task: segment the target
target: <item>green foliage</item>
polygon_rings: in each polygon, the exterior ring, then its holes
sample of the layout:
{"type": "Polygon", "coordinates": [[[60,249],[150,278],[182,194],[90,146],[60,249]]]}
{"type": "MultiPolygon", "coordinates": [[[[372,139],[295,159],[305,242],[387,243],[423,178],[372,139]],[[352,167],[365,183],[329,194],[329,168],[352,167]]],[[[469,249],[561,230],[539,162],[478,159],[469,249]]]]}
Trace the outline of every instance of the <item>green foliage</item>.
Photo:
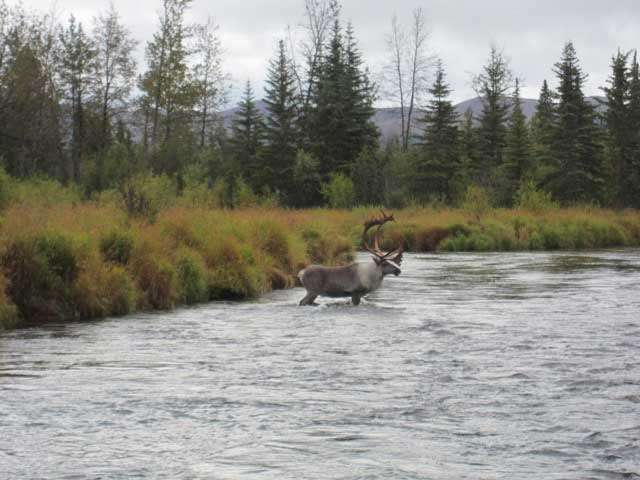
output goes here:
{"type": "Polygon", "coordinates": [[[354,207],[355,195],[354,185],[351,179],[342,173],[332,173],[329,182],[322,185],[321,192],[327,203],[332,208],[340,208],[344,209],[354,207]]]}
{"type": "Polygon", "coordinates": [[[243,97],[234,116],[232,126],[232,136],[230,144],[235,164],[235,171],[230,173],[247,178],[253,188],[260,188],[276,173],[270,171],[260,164],[259,157],[259,152],[264,140],[264,121],[260,112],[257,107],[250,82],[247,82],[243,97]]]}
{"type": "Polygon", "coordinates": [[[310,207],[319,203],[320,191],[320,183],[319,162],[314,156],[302,150],[298,150],[295,161],[293,171],[293,181],[297,188],[294,192],[291,192],[289,197],[291,205],[299,208],[304,207],[310,207]]]}
{"type": "Polygon", "coordinates": [[[553,200],[551,193],[538,189],[535,182],[532,180],[527,180],[522,182],[514,198],[514,203],[516,208],[536,212],[544,212],[550,210],[559,208],[559,203],[553,200]]]}
{"type": "Polygon", "coordinates": [[[352,176],[356,201],[360,205],[381,205],[384,203],[385,189],[385,157],[379,152],[367,148],[360,153],[356,159],[352,169],[352,176]]]}
{"type": "Polygon", "coordinates": [[[116,263],[122,265],[127,265],[131,258],[135,243],[132,233],[128,231],[113,230],[104,237],[100,239],[100,251],[105,261],[116,263]]]}
{"type": "Polygon", "coordinates": [[[519,82],[516,78],[516,85],[513,96],[512,103],[512,110],[509,127],[507,132],[504,156],[504,161],[501,170],[504,181],[504,185],[500,193],[501,195],[502,204],[506,206],[511,206],[514,195],[518,187],[526,176],[530,176],[532,172],[529,130],[526,122],[526,118],[522,110],[521,101],[519,93],[519,82]]]}
{"type": "Polygon", "coordinates": [[[56,321],[76,317],[72,297],[72,286],[77,276],[79,267],[78,257],[69,239],[61,234],[44,232],[34,237],[18,239],[9,244],[2,256],[1,261],[8,284],[7,293],[17,307],[21,317],[28,322],[41,322],[56,321]]]}
{"type": "Polygon", "coordinates": [[[476,177],[471,180],[484,187],[493,187],[496,177],[496,169],[502,165],[504,149],[506,145],[507,123],[509,108],[508,104],[505,100],[511,87],[512,77],[508,61],[504,54],[492,45],[489,58],[481,74],[476,77],[474,81],[476,90],[483,101],[483,109],[479,119],[480,123],[478,133],[479,145],[479,164],[475,169],[476,177]]]}
{"type": "Polygon", "coordinates": [[[176,254],[176,269],[177,279],[180,286],[180,291],[179,302],[186,304],[191,304],[206,301],[208,298],[208,292],[206,280],[206,271],[202,257],[194,251],[184,248],[176,254]]]}
{"type": "Polygon", "coordinates": [[[461,206],[462,210],[468,213],[478,222],[492,210],[492,200],[486,189],[475,185],[470,185],[466,191],[461,206]]]}
{"type": "Polygon", "coordinates": [[[177,281],[175,268],[165,260],[157,259],[148,256],[140,259],[134,267],[136,281],[140,294],[138,298],[138,307],[143,310],[155,309],[156,310],[167,310],[173,308],[179,296],[179,286],[177,281]]]}
{"type": "Polygon", "coordinates": [[[298,133],[297,128],[297,90],[294,71],[285,50],[284,41],[280,40],[278,44],[278,52],[275,58],[270,61],[265,90],[265,102],[268,114],[265,123],[264,133],[265,145],[262,155],[262,162],[259,168],[265,171],[264,184],[259,186],[282,192],[288,197],[295,193],[297,187],[291,183],[290,178],[297,156],[298,133]]]}
{"type": "Polygon", "coordinates": [[[14,195],[13,188],[14,182],[12,178],[8,175],[4,169],[0,165],[0,210],[4,209],[4,208],[10,204],[12,200],[14,195]]]}
{"type": "Polygon", "coordinates": [[[555,71],[560,83],[558,90],[557,120],[552,147],[554,161],[553,168],[546,181],[555,198],[566,204],[577,202],[601,201],[604,183],[604,177],[601,146],[599,142],[600,132],[595,122],[594,108],[586,101],[582,89],[587,76],[581,70],[574,45],[570,42],[564,46],[561,60],[556,65],[555,71]]]}
{"type": "Polygon", "coordinates": [[[176,195],[176,187],[173,181],[167,175],[157,175],[139,174],[128,180],[123,186],[121,191],[123,208],[130,216],[146,218],[149,222],[154,222],[159,212],[163,209],[175,203],[176,195]]]}
{"type": "Polygon", "coordinates": [[[449,99],[450,89],[445,80],[445,75],[441,62],[436,72],[436,78],[429,92],[433,98],[428,105],[424,118],[420,121],[424,124],[424,130],[418,155],[413,189],[416,197],[424,200],[432,198],[442,198],[446,201],[451,201],[455,195],[456,183],[462,175],[458,145],[458,117],[454,107],[449,99]]]}

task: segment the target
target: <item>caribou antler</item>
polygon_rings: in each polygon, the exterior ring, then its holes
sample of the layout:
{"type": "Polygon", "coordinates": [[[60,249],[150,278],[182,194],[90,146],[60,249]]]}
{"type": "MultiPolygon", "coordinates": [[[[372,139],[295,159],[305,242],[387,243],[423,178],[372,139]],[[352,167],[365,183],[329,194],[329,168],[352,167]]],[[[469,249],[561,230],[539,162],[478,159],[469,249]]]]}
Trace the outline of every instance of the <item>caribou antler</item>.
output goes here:
{"type": "Polygon", "coordinates": [[[402,259],[402,247],[396,248],[396,249],[386,253],[381,250],[379,244],[380,243],[379,238],[383,225],[388,222],[395,221],[393,214],[387,215],[382,209],[381,211],[382,216],[379,218],[372,218],[364,223],[364,230],[362,236],[362,241],[364,249],[380,259],[387,259],[392,255],[396,255],[392,260],[399,264],[402,259]],[[378,226],[374,234],[374,245],[372,248],[367,241],[367,232],[375,226],[378,226]]]}

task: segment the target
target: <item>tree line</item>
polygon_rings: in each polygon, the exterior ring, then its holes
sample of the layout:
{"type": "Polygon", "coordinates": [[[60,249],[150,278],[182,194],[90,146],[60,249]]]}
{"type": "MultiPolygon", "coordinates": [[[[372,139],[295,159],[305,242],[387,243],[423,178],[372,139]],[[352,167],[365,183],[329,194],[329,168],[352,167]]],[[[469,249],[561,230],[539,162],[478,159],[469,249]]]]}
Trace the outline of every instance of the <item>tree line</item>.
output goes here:
{"type": "Polygon", "coordinates": [[[512,206],[525,192],[541,192],[564,204],[587,203],[625,207],[640,207],[640,79],[636,52],[617,52],[612,59],[610,75],[600,110],[582,93],[586,78],[572,43],[567,43],[555,68],[556,89],[543,82],[536,114],[528,122],[522,110],[519,79],[513,75],[507,57],[494,46],[474,85],[483,106],[479,115],[455,113],[443,63],[427,53],[428,38],[423,11],[414,11],[410,28],[404,29],[394,17],[388,39],[389,62],[384,75],[376,84],[363,60],[352,23],[343,21],[338,0],[305,0],[302,39],[295,40],[291,32],[278,41],[268,67],[263,96],[248,81],[229,127],[219,114],[227,102],[230,80],[223,67],[223,49],[216,24],[210,17],[203,24],[189,24],[185,18],[192,0],[162,0],[155,34],[145,43],[145,71],[139,71],[133,56],[138,45],[112,5],[87,27],[72,16],[64,23],[52,16],[0,2],[0,157],[4,170],[14,178],[50,177],[79,189],[88,198],[117,191],[132,210],[144,206],[140,185],[161,179],[178,194],[207,199],[214,195],[220,205],[233,207],[244,197],[293,207],[370,205],[457,204],[471,187],[484,189],[498,206],[512,206]],[[383,96],[400,106],[401,136],[383,145],[373,120],[375,100],[383,96]]]}

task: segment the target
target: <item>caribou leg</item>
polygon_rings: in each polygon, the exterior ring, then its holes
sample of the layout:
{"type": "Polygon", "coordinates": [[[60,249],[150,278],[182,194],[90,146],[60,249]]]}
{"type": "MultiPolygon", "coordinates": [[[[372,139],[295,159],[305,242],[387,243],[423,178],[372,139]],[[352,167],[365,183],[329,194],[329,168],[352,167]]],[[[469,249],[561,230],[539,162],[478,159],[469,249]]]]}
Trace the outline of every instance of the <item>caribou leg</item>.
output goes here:
{"type": "Polygon", "coordinates": [[[361,296],[357,294],[353,294],[351,300],[352,298],[352,304],[356,306],[360,304],[361,298],[361,296]]]}
{"type": "Polygon", "coordinates": [[[312,305],[314,304],[314,300],[317,298],[317,294],[315,294],[308,292],[306,296],[300,301],[299,305],[302,306],[308,305],[312,305]]]}

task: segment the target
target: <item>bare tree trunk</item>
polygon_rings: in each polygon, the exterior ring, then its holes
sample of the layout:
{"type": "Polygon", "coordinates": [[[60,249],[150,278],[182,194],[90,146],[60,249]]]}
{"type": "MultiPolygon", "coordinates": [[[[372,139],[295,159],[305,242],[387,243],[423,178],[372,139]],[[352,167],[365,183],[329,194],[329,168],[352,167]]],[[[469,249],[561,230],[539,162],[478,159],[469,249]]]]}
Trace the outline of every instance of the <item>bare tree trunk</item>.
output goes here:
{"type": "Polygon", "coordinates": [[[404,89],[403,58],[403,50],[404,38],[403,36],[397,20],[397,16],[394,15],[392,22],[392,32],[390,40],[390,45],[392,49],[395,74],[396,76],[396,82],[399,97],[401,118],[401,141],[402,149],[405,150],[406,141],[405,140],[405,112],[404,89]]]}
{"type": "Polygon", "coordinates": [[[388,48],[390,53],[390,61],[386,68],[388,75],[386,80],[390,85],[388,93],[390,98],[399,104],[401,120],[401,147],[403,151],[408,150],[411,139],[415,110],[425,87],[426,76],[433,60],[426,55],[428,33],[422,9],[419,8],[413,11],[411,34],[409,38],[404,35],[402,26],[395,15],[391,20],[391,32],[387,39],[388,48]]]}
{"type": "Polygon", "coordinates": [[[420,7],[413,12],[412,45],[410,95],[407,117],[406,128],[406,132],[404,136],[404,150],[408,150],[409,142],[411,135],[412,119],[415,103],[417,91],[421,84],[419,76],[429,67],[424,56],[424,49],[427,37],[423,12],[420,7]]]}

